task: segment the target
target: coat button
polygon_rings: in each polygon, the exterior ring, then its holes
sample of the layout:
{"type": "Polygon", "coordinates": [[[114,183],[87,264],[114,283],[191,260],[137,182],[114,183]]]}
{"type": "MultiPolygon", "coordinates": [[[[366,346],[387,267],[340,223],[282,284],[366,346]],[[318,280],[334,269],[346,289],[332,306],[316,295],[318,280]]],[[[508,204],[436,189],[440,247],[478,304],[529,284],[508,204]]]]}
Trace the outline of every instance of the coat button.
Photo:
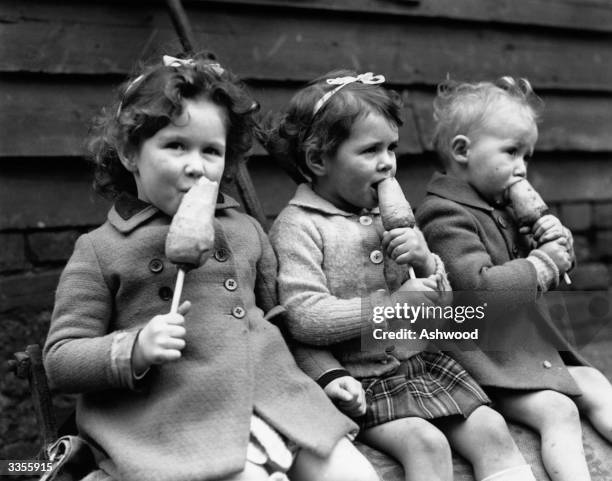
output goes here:
{"type": "Polygon", "coordinates": [[[542,362],[542,366],[547,369],[550,369],[552,367],[552,363],[550,361],[546,360],[542,362]]]}
{"type": "Polygon", "coordinates": [[[369,216],[367,216],[363,215],[365,216],[360,216],[359,221],[362,225],[367,226],[371,225],[373,221],[371,217],[369,216]]]}
{"type": "Polygon", "coordinates": [[[149,263],[149,268],[151,272],[155,273],[159,273],[163,270],[164,266],[163,262],[159,259],[155,258],[156,259],[152,259],[149,263]]]}
{"type": "Polygon", "coordinates": [[[229,253],[228,249],[220,248],[215,251],[214,255],[215,259],[219,262],[226,262],[229,257],[229,253]]]}
{"type": "Polygon", "coordinates": [[[224,285],[226,289],[230,291],[234,291],[236,290],[238,285],[237,284],[236,280],[232,278],[229,278],[225,280],[224,285]]]}
{"type": "Polygon", "coordinates": [[[506,220],[503,216],[501,216],[501,215],[497,217],[497,221],[499,226],[504,229],[506,229],[508,228],[508,224],[506,220]]]}
{"type": "Polygon", "coordinates": [[[375,250],[370,253],[370,258],[371,262],[375,264],[379,264],[383,262],[383,255],[381,251],[379,250],[375,250]]]}
{"type": "Polygon", "coordinates": [[[519,250],[518,246],[514,245],[512,248],[512,252],[515,257],[518,256],[519,252],[519,250]]]}
{"type": "Polygon", "coordinates": [[[246,312],[244,308],[240,306],[237,306],[232,309],[232,315],[237,318],[240,319],[241,319],[245,316],[246,312]]]}
{"type": "Polygon", "coordinates": [[[158,293],[160,298],[165,301],[172,299],[173,293],[172,289],[168,286],[164,286],[159,289],[158,293]]]}

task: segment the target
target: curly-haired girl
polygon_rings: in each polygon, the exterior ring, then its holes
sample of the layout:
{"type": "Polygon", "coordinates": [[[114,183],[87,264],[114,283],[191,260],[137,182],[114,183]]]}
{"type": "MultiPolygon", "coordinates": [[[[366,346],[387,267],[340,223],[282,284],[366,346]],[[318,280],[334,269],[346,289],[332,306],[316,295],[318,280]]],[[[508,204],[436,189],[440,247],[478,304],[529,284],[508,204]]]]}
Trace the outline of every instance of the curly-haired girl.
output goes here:
{"type": "Polygon", "coordinates": [[[253,219],[237,211],[237,202],[219,193],[214,217],[214,253],[207,262],[186,275],[183,302],[176,313],[168,313],[176,269],[168,259],[164,248],[170,222],[186,192],[203,178],[217,183],[250,147],[254,129],[253,112],[258,108],[239,81],[228,71],[202,54],[189,58],[164,57],[164,61],[147,67],[125,85],[115,106],[100,120],[91,144],[97,166],[96,189],[116,199],[104,225],[80,237],[59,283],[49,335],[45,347],[45,364],[52,384],[58,389],[79,394],[76,416],[80,434],[93,446],[99,468],[90,478],[136,481],[239,480],[286,479],[283,473],[291,469],[292,480],[376,480],[372,467],[345,437],[357,426],[337,411],[318,386],[298,369],[278,329],[268,321],[276,304],[276,259],[263,230],[253,219]]]}

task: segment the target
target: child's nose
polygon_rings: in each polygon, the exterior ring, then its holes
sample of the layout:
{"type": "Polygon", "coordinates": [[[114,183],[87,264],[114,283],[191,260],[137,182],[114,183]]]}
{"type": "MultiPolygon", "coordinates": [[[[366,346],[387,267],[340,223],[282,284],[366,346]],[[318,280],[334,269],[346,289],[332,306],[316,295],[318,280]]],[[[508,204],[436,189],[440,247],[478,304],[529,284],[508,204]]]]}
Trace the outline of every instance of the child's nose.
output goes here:
{"type": "Polygon", "coordinates": [[[389,171],[394,169],[396,160],[394,152],[385,151],[380,153],[378,157],[377,170],[383,172],[389,171]]]}
{"type": "Polygon", "coordinates": [[[204,174],[204,167],[202,158],[196,154],[192,154],[186,159],[185,170],[185,174],[190,177],[197,178],[195,179],[202,177],[204,174]]]}
{"type": "Polygon", "coordinates": [[[527,165],[523,157],[519,157],[517,161],[517,164],[514,170],[514,174],[519,177],[526,177],[527,169],[527,165]]]}

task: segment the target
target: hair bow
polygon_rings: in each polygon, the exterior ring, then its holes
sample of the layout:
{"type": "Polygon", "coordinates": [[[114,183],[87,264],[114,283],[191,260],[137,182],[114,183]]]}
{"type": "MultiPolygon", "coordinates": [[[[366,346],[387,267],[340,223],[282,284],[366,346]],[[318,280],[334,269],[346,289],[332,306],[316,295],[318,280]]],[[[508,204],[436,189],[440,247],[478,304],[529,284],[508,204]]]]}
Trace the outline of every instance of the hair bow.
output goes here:
{"type": "Polygon", "coordinates": [[[332,96],[345,86],[355,82],[359,82],[363,84],[371,85],[380,84],[385,82],[385,77],[379,74],[375,76],[371,71],[357,76],[348,76],[335,78],[326,80],[327,84],[333,85],[337,85],[337,87],[323,95],[316,103],[313,110],[313,118],[317,113],[329,100],[332,96]]]}
{"type": "MultiPolygon", "coordinates": [[[[192,66],[196,64],[195,60],[191,58],[185,59],[181,59],[171,56],[167,55],[163,55],[162,60],[164,66],[171,67],[175,67],[192,66]]],[[[206,63],[205,66],[211,69],[220,76],[224,71],[224,70],[219,63],[206,63]]]]}
{"type": "Polygon", "coordinates": [[[195,61],[190,58],[186,59],[182,59],[167,55],[163,55],[162,60],[164,66],[171,67],[179,67],[183,66],[194,65],[195,61]]]}

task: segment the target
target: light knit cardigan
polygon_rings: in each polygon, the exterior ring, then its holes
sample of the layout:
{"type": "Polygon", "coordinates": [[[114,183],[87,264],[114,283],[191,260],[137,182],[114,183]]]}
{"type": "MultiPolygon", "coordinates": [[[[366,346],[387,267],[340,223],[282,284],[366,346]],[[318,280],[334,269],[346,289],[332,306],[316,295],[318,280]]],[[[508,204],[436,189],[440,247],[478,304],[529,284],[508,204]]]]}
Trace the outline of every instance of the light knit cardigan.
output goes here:
{"type": "MultiPolygon", "coordinates": [[[[395,292],[408,277],[408,266],[401,266],[383,256],[381,242],[384,231],[378,209],[363,212],[359,215],[341,210],[315,193],[308,184],[301,184],[294,197],[276,219],[270,233],[270,239],[279,259],[279,299],[288,311],[288,330],[295,339],[306,344],[330,347],[336,357],[352,375],[359,377],[382,374],[391,371],[398,363],[425,348],[414,343],[394,346],[387,345],[363,351],[360,338],[362,330],[371,328],[373,307],[393,305],[406,302],[429,305],[434,303],[422,292],[395,292]]],[[[442,262],[434,255],[440,280],[439,290],[450,290],[442,262]]],[[[322,374],[305,367],[311,377],[322,374]]]]}

